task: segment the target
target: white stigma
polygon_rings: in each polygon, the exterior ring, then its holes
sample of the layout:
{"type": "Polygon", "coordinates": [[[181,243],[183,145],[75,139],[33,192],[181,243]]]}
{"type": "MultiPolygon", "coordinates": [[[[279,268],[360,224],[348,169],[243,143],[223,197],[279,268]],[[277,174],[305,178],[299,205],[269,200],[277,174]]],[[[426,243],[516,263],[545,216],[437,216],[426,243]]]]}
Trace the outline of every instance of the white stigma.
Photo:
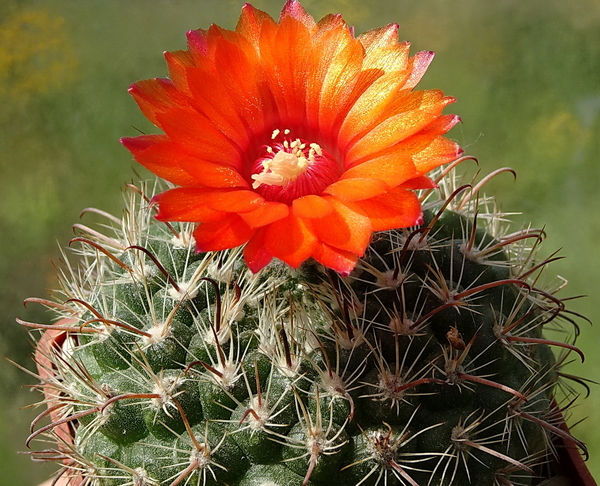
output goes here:
{"type": "MultiPolygon", "coordinates": [[[[292,141],[287,140],[283,141],[284,150],[280,150],[271,158],[267,158],[261,162],[263,168],[262,172],[251,176],[254,181],[252,185],[254,189],[258,188],[262,184],[278,186],[284,186],[296,179],[306,171],[309,166],[315,162],[315,156],[322,156],[322,148],[317,144],[312,142],[309,146],[308,155],[305,151],[307,145],[299,139],[292,141]]],[[[279,135],[280,131],[276,129],[272,135],[273,140],[279,135]]],[[[273,149],[269,146],[266,151],[272,155],[273,149]]],[[[284,134],[289,134],[289,130],[285,129],[284,134]]]]}

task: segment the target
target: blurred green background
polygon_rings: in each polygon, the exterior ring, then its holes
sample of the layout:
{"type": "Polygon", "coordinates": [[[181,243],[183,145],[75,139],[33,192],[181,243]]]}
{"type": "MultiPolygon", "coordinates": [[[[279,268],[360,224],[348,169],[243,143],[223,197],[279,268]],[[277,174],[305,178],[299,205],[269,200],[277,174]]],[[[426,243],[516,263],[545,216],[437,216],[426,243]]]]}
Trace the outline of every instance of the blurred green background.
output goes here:
{"type": "MultiPolygon", "coordinates": [[[[243,2],[236,0],[2,0],[0,7],[0,330],[0,353],[30,368],[30,346],[26,332],[13,322],[16,316],[37,322],[49,319],[39,305],[21,306],[27,296],[42,296],[56,284],[51,261],[59,261],[58,242],[64,246],[72,236],[71,225],[79,219],[80,210],[91,205],[120,214],[122,184],[136,178],[130,156],[118,143],[119,136],[138,134],[133,127],[152,131],[126,91],[134,80],[167,75],[161,51],[185,48],[185,31],[214,23],[233,28],[243,2]]],[[[535,227],[547,228],[544,256],[561,247],[564,258],[550,268],[571,282],[560,296],[590,295],[571,302],[569,307],[596,322],[595,329],[583,321],[579,344],[588,357],[584,367],[575,363],[567,371],[595,379],[600,368],[600,306],[600,117],[600,2],[596,0],[559,1],[535,0],[306,0],[303,5],[316,17],[339,11],[359,32],[391,22],[401,23],[401,38],[412,41],[414,51],[426,49],[438,54],[420,87],[439,88],[459,99],[447,112],[461,115],[463,122],[450,133],[470,154],[477,156],[484,174],[502,166],[511,166],[519,173],[516,183],[506,174],[487,186],[506,210],[520,212],[516,226],[530,222],[535,227]]],[[[20,407],[38,399],[21,386],[35,381],[8,363],[0,363],[0,485],[34,486],[51,472],[51,468],[31,464],[29,456],[20,455],[34,410],[19,411],[20,407]]],[[[594,386],[591,394],[573,413],[572,423],[587,417],[573,432],[590,447],[592,472],[600,479],[600,395],[594,386]]],[[[254,5],[277,15],[283,0],[255,0],[254,5]]]]}

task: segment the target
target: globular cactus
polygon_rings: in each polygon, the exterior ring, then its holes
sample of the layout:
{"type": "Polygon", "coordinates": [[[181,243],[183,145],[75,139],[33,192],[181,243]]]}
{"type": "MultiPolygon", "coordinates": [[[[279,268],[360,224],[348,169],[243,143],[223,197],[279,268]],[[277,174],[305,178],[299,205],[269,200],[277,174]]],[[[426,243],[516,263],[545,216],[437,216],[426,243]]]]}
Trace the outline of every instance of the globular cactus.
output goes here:
{"type": "Polygon", "coordinates": [[[247,269],[239,250],[196,254],[190,223],[158,223],[150,199],[155,191],[146,184],[128,188],[129,204],[121,220],[97,210],[107,221],[98,229],[75,225],[80,234],[70,244],[79,262],[60,271],[61,288],[54,300],[32,299],[54,310],[60,319],[54,326],[20,322],[45,331],[36,353],[46,409],[36,422],[30,439],[50,440],[50,448],[36,453],[39,458],[60,461],[71,484],[106,486],[209,485],[264,486],[313,485],[534,485],[555,474],[555,439],[574,448],[584,448],[563,426],[563,417],[575,394],[566,382],[559,404],[554,394],[565,381],[561,368],[574,345],[544,339],[543,330],[548,327],[576,334],[574,318],[552,288],[543,288],[539,277],[550,260],[534,260],[543,231],[529,228],[513,232],[493,201],[480,195],[478,186],[459,184],[454,177],[438,173],[438,189],[420,192],[425,216],[422,226],[378,233],[350,276],[344,277],[309,260],[297,270],[275,261],[255,275],[247,269]],[[48,426],[39,420],[49,415],[48,426]]]}

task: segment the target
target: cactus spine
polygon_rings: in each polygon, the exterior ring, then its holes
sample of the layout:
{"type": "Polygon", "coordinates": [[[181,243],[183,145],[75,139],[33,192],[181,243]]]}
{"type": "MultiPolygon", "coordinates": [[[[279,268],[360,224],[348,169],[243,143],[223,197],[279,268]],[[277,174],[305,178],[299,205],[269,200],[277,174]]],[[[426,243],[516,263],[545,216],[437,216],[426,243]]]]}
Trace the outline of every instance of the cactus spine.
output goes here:
{"type": "MultiPolygon", "coordinates": [[[[41,458],[61,461],[72,484],[107,486],[205,485],[270,486],[299,485],[533,485],[552,475],[553,440],[559,438],[574,447],[584,447],[561,428],[564,411],[553,398],[558,385],[565,384],[560,369],[574,345],[545,340],[543,328],[577,329],[554,288],[540,288],[540,275],[548,262],[534,259],[543,232],[532,228],[509,233],[509,225],[492,200],[479,195],[479,186],[459,186],[455,176],[439,175],[440,189],[422,194],[425,216],[423,226],[377,234],[355,272],[346,279],[313,263],[294,271],[276,262],[255,275],[247,270],[238,250],[195,254],[191,224],[165,224],[154,221],[148,185],[128,189],[128,206],[121,220],[109,215],[101,232],[78,224],[81,235],[70,242],[79,264],[65,265],[59,276],[61,288],[54,300],[32,299],[53,309],[61,320],[56,325],[22,324],[47,331],[37,348],[38,370],[51,424],[35,427],[30,439],[50,439],[52,449],[36,453],[41,458]]],[[[573,390],[565,385],[564,404],[572,401],[573,390]]]]}

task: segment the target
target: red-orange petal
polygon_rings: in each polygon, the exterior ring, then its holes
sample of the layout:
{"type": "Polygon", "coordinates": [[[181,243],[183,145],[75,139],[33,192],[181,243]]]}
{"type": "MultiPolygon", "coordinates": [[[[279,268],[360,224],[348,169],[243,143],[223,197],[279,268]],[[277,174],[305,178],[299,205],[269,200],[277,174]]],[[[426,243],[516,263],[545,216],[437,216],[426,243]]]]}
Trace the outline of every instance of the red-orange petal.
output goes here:
{"type": "Polygon", "coordinates": [[[265,12],[258,9],[247,3],[242,7],[242,11],[236,27],[236,31],[248,39],[254,46],[257,51],[259,50],[263,32],[268,28],[272,30],[276,28],[277,24],[273,18],[265,12]]]}
{"type": "Polygon", "coordinates": [[[205,161],[193,156],[182,150],[180,146],[163,135],[147,135],[143,136],[121,139],[122,144],[131,151],[136,161],[157,175],[166,179],[175,184],[183,186],[190,186],[199,185],[218,188],[249,187],[249,185],[234,168],[205,161]]]}
{"type": "Polygon", "coordinates": [[[423,146],[428,144],[433,139],[446,133],[461,120],[457,115],[441,115],[433,122],[428,125],[425,129],[411,137],[404,142],[412,150],[418,151],[419,142],[423,144],[423,146]],[[423,142],[419,139],[425,140],[423,142]]]}
{"type": "MultiPolygon", "coordinates": [[[[378,69],[386,72],[395,72],[399,74],[407,71],[410,51],[410,43],[406,41],[398,42],[398,24],[390,24],[379,29],[375,29],[360,35],[358,39],[364,47],[366,52],[365,54],[364,69],[378,69]]],[[[404,79],[408,76],[398,76],[404,85],[404,79]]]]}
{"type": "Polygon", "coordinates": [[[246,263],[251,271],[255,273],[259,271],[272,261],[273,257],[266,249],[265,244],[265,238],[266,232],[264,228],[259,228],[250,239],[246,245],[243,252],[246,263]]]}
{"type": "Polygon", "coordinates": [[[264,198],[255,192],[250,190],[215,190],[207,189],[205,192],[205,203],[214,210],[235,213],[242,213],[252,211],[260,207],[264,202],[264,198]]]}
{"type": "Polygon", "coordinates": [[[178,51],[165,52],[164,54],[167,65],[170,78],[177,89],[183,93],[189,96],[190,94],[186,71],[188,67],[190,67],[194,65],[193,57],[189,51],[178,50],[178,51]]]}
{"type": "MultiPolygon", "coordinates": [[[[407,129],[420,131],[428,129],[441,113],[445,106],[452,102],[454,98],[446,97],[440,90],[412,91],[402,89],[403,79],[408,75],[408,71],[398,72],[390,71],[380,78],[369,89],[365,91],[348,113],[340,129],[339,141],[341,150],[345,152],[354,145],[363,142],[363,138],[384,134],[387,128],[397,126],[402,131],[396,132],[391,128],[391,138],[385,140],[388,146],[392,146],[394,138],[398,141],[403,140],[411,135],[407,129]],[[425,115],[419,115],[418,111],[430,115],[432,123],[422,119],[425,115]]],[[[347,165],[356,161],[346,161],[347,165]]]]}
{"type": "Polygon", "coordinates": [[[400,185],[399,187],[403,189],[412,190],[433,189],[438,187],[431,179],[425,176],[418,176],[407,181],[400,185]]]}
{"type": "Polygon", "coordinates": [[[217,221],[228,214],[224,212],[214,210],[204,203],[206,196],[204,188],[200,188],[181,187],[169,190],[154,197],[153,202],[158,203],[159,211],[156,217],[161,221],[203,222],[217,221]]]}
{"type": "Polygon", "coordinates": [[[200,252],[211,251],[218,251],[233,248],[241,245],[247,242],[253,235],[255,231],[243,222],[237,214],[229,213],[217,221],[206,223],[202,223],[198,225],[193,234],[196,242],[196,250],[200,252]]]}
{"type": "Polygon", "coordinates": [[[310,257],[317,243],[317,239],[313,232],[312,226],[309,220],[297,217],[291,213],[285,218],[275,222],[265,228],[265,249],[275,257],[296,268],[304,261],[310,257]]]}
{"type": "Polygon", "coordinates": [[[155,125],[161,127],[160,122],[156,115],[175,107],[188,106],[188,100],[175,86],[171,80],[167,79],[156,78],[156,79],[141,80],[131,85],[129,92],[134,98],[144,115],[155,125]]]}
{"type": "Polygon", "coordinates": [[[280,19],[280,23],[284,21],[286,17],[291,17],[303,23],[307,28],[311,29],[315,28],[316,24],[312,16],[308,14],[304,8],[299,1],[295,0],[288,0],[284,5],[281,12],[280,19]]]}
{"type": "MultiPolygon", "coordinates": [[[[341,31],[348,34],[340,37],[347,43],[330,61],[322,84],[319,105],[319,129],[325,138],[333,136],[337,125],[336,121],[344,116],[348,109],[347,104],[356,97],[354,89],[360,79],[359,75],[361,71],[364,54],[364,50],[360,42],[351,36],[348,27],[341,31]]],[[[363,91],[368,86],[362,86],[363,91]]]]}
{"type": "Polygon", "coordinates": [[[372,127],[378,123],[384,113],[384,111],[398,94],[401,84],[401,77],[397,71],[386,72],[376,80],[366,89],[362,92],[360,96],[349,110],[345,114],[344,120],[339,130],[339,144],[342,149],[346,150],[349,143],[358,136],[365,133],[372,127]]]}
{"type": "Polygon", "coordinates": [[[145,135],[137,137],[123,137],[120,141],[132,154],[135,160],[152,172],[158,176],[178,185],[193,185],[195,181],[194,177],[182,168],[179,164],[179,159],[173,157],[173,153],[161,154],[157,154],[156,147],[170,141],[165,135],[145,135]]]}
{"type": "Polygon", "coordinates": [[[418,199],[415,193],[401,188],[394,188],[387,193],[365,201],[359,201],[356,203],[370,219],[374,231],[381,231],[396,228],[400,228],[412,226],[420,222],[422,215],[421,207],[418,199]]]}
{"type": "MultiPolygon", "coordinates": [[[[216,42],[215,55],[218,65],[214,69],[217,73],[216,83],[212,83],[216,93],[219,83],[224,87],[227,99],[233,101],[233,106],[243,123],[239,130],[245,129],[255,134],[266,130],[272,130],[272,126],[266,127],[265,119],[270,121],[269,102],[265,102],[265,96],[261,91],[263,80],[262,69],[256,67],[260,62],[257,58],[257,54],[247,42],[235,44],[224,39],[220,39],[216,42]]],[[[232,138],[237,141],[245,138],[243,133],[239,135],[231,134],[232,138]]],[[[205,92],[211,97],[211,90],[204,87],[205,92]]],[[[244,146],[243,142],[240,146],[244,146]]]]}
{"type": "Polygon", "coordinates": [[[397,147],[397,152],[405,154],[411,154],[419,172],[422,174],[444,163],[455,159],[462,153],[462,149],[454,141],[441,137],[456,124],[461,120],[457,115],[442,115],[423,130],[410,137],[405,140],[397,147]],[[427,160],[430,155],[435,159],[427,160]],[[435,145],[431,146],[435,140],[435,145]],[[438,154],[437,150],[442,150],[438,154]]]}
{"type": "Polygon", "coordinates": [[[418,173],[410,155],[402,153],[391,152],[389,153],[359,164],[347,170],[341,175],[340,180],[353,179],[380,179],[391,188],[396,186],[418,175],[418,173]]]}
{"type": "Polygon", "coordinates": [[[195,30],[191,30],[186,33],[187,45],[189,51],[194,61],[194,64],[202,64],[204,57],[208,56],[207,37],[207,31],[203,29],[197,29],[195,30]]]}
{"type": "Polygon", "coordinates": [[[411,68],[411,74],[404,84],[404,89],[412,89],[419,83],[433,59],[435,54],[430,51],[419,51],[410,59],[409,63],[411,68]]]}
{"type": "Polygon", "coordinates": [[[372,178],[348,178],[341,179],[327,187],[323,192],[326,194],[331,195],[346,201],[357,201],[371,198],[387,191],[390,187],[380,179],[372,178]]]}
{"type": "Polygon", "coordinates": [[[192,67],[187,69],[187,77],[190,93],[194,101],[194,107],[200,112],[220,131],[231,139],[235,140],[237,145],[244,147],[248,145],[249,131],[244,122],[240,117],[240,109],[230,97],[224,87],[221,79],[214,73],[204,68],[192,67]]]}
{"type": "MultiPolygon", "coordinates": [[[[330,68],[332,64],[336,64],[340,69],[344,61],[348,62],[352,71],[356,73],[356,59],[348,59],[348,53],[353,50],[352,44],[357,42],[350,33],[347,26],[343,24],[339,24],[332,29],[320,35],[314,42],[311,54],[307,67],[308,71],[306,89],[307,93],[306,102],[306,122],[309,126],[308,128],[320,133],[322,129],[329,130],[331,118],[326,118],[325,114],[332,114],[336,111],[338,106],[331,90],[331,85],[327,75],[336,76],[330,68]]],[[[338,88],[343,90],[344,86],[338,88]]]]}
{"type": "Polygon", "coordinates": [[[313,253],[312,257],[323,265],[336,271],[343,276],[348,276],[355,266],[358,260],[359,256],[353,253],[338,249],[322,243],[317,245],[313,253]]]}
{"type": "Polygon", "coordinates": [[[351,252],[362,256],[371,239],[372,231],[371,221],[365,214],[357,203],[341,201],[333,197],[328,197],[327,199],[333,207],[335,211],[325,217],[314,220],[314,232],[319,240],[331,246],[351,252]]]}
{"type": "Polygon", "coordinates": [[[203,160],[224,165],[231,165],[239,171],[242,167],[239,148],[233,143],[204,116],[190,109],[172,108],[165,112],[157,113],[158,122],[170,139],[177,143],[187,152],[203,160]]]}
{"type": "Polygon", "coordinates": [[[266,201],[259,207],[251,211],[243,213],[240,213],[240,217],[252,228],[258,228],[272,223],[288,216],[289,212],[289,206],[282,203],[271,201],[266,201]]]}
{"type": "Polygon", "coordinates": [[[262,205],[265,200],[259,195],[249,190],[222,190],[200,187],[179,187],[167,191],[155,197],[155,201],[159,204],[159,213],[156,217],[163,221],[171,220],[175,221],[202,222],[213,221],[228,213],[242,213],[251,211],[262,205]]]}
{"type": "Polygon", "coordinates": [[[306,123],[305,107],[307,94],[306,81],[308,70],[312,57],[310,33],[302,22],[292,17],[286,16],[277,29],[264,36],[261,42],[261,63],[264,69],[263,74],[269,89],[268,93],[273,98],[272,117],[282,119],[290,126],[301,126],[306,123]]]}
{"type": "Polygon", "coordinates": [[[188,185],[201,185],[213,188],[248,188],[249,184],[239,173],[236,169],[230,166],[205,161],[196,157],[180,155],[174,149],[172,156],[176,155],[178,164],[188,173],[193,177],[194,183],[188,185]]]}
{"type": "Polygon", "coordinates": [[[329,214],[333,211],[333,207],[327,200],[320,196],[314,195],[307,195],[294,200],[292,204],[292,210],[295,216],[302,218],[318,218],[323,217],[329,214]]]}
{"type": "Polygon", "coordinates": [[[463,152],[462,148],[455,142],[447,138],[441,137],[437,137],[423,150],[413,156],[413,160],[416,166],[421,173],[425,173],[440,165],[450,162],[460,157],[463,152]]]}
{"type": "Polygon", "coordinates": [[[390,117],[385,120],[361,138],[351,147],[346,156],[346,163],[351,166],[358,161],[391,147],[421,130],[438,117],[438,113],[431,113],[418,109],[397,114],[390,117]]]}

